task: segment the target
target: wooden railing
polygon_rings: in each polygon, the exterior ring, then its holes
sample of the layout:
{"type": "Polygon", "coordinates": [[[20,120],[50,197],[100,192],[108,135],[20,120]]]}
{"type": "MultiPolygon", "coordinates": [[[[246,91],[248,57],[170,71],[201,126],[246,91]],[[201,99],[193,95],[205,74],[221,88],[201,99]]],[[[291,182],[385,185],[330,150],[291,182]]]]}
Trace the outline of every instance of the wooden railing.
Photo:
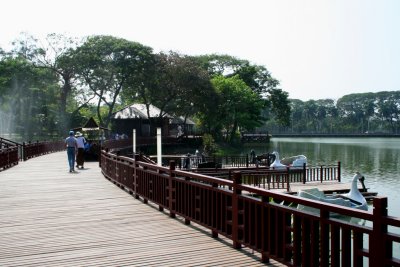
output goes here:
{"type": "MultiPolygon", "coordinates": [[[[250,162],[248,155],[242,156],[204,156],[206,157],[192,155],[188,156],[168,156],[163,156],[163,162],[170,162],[168,161],[173,160],[177,163],[176,167],[180,169],[187,169],[186,161],[189,161],[189,167],[190,169],[194,168],[198,168],[202,163],[214,163],[217,168],[245,168],[254,167],[258,166],[254,163],[250,162]]],[[[260,166],[264,166],[261,163],[260,166]]]]}
{"type": "Polygon", "coordinates": [[[4,148],[0,148],[0,170],[3,170],[11,167],[18,164],[19,160],[18,153],[18,147],[16,146],[12,146],[14,147],[4,148]]]}
{"type": "Polygon", "coordinates": [[[65,142],[63,141],[45,141],[43,142],[36,142],[30,143],[32,142],[24,143],[22,144],[23,152],[23,159],[24,161],[34,157],[54,152],[59,151],[65,150],[65,142]]]}
{"type": "Polygon", "coordinates": [[[3,170],[11,167],[18,164],[21,152],[21,145],[16,142],[3,138],[0,137],[0,170],[3,170]]]}
{"type": "Polygon", "coordinates": [[[322,183],[322,182],[327,181],[332,181],[336,180],[340,182],[341,182],[341,165],[339,161],[337,165],[323,165],[314,167],[310,166],[304,167],[302,168],[305,169],[305,173],[303,183],[310,182],[314,182],[318,181],[322,183]]]}
{"type": "Polygon", "coordinates": [[[290,192],[290,183],[302,183],[304,184],[312,182],[336,181],[340,181],[340,161],[337,165],[309,166],[304,165],[302,168],[295,168],[271,169],[267,167],[231,168],[201,168],[186,170],[192,172],[199,173],[210,176],[232,180],[234,171],[241,171],[243,178],[243,183],[257,187],[267,189],[285,189],[290,192]]]}
{"type": "MultiPolygon", "coordinates": [[[[214,168],[216,172],[221,172],[225,173],[231,170],[245,170],[247,169],[257,171],[262,171],[269,168],[268,165],[256,164],[249,161],[249,156],[228,156],[218,157],[219,156],[208,157],[192,156],[163,156],[163,162],[168,162],[173,159],[176,163],[176,168],[185,169],[185,161],[189,161],[189,171],[196,169],[193,171],[201,173],[203,171],[208,172],[214,168]],[[206,162],[211,163],[215,163],[215,167],[211,168],[199,168],[199,165],[206,162]]],[[[310,182],[341,181],[341,164],[339,161],[337,165],[331,164],[327,165],[313,166],[304,164],[302,167],[289,167],[292,173],[290,181],[293,182],[300,182],[304,183],[310,182]]],[[[280,169],[280,171],[285,172],[285,169],[280,169]]]]}
{"type": "Polygon", "coordinates": [[[18,163],[19,160],[27,160],[34,157],[54,152],[61,151],[65,149],[65,141],[42,141],[22,143],[22,144],[0,137],[0,149],[8,148],[12,148],[12,150],[4,150],[2,153],[5,160],[5,153],[10,153],[9,158],[14,161],[11,164],[7,163],[0,163],[1,165],[6,164],[5,166],[12,166],[18,163]]]}
{"type": "Polygon", "coordinates": [[[168,209],[171,217],[182,216],[187,224],[195,222],[209,229],[215,238],[220,234],[231,239],[236,250],[246,246],[260,252],[262,261],[267,262],[271,258],[289,266],[400,266],[400,254],[398,248],[400,244],[400,219],[387,215],[387,198],[383,197],[374,198],[372,212],[363,211],[301,198],[242,184],[244,176],[237,170],[232,181],[175,169],[174,161],[167,168],[120,156],[102,151],[101,164],[103,174],[109,179],[145,202],[151,201],[157,204],[160,210],[168,209]],[[316,212],[306,211],[296,208],[299,205],[315,208],[316,212]],[[356,220],[365,222],[357,225],[356,220]]]}
{"type": "MultiPolygon", "coordinates": [[[[133,140],[131,139],[119,139],[117,140],[105,140],[102,144],[102,148],[105,149],[113,150],[118,149],[132,147],[133,145],[133,140]]],[[[152,137],[138,137],[136,141],[136,145],[140,147],[141,146],[155,145],[156,143],[156,137],[154,136],[152,137]]],[[[170,144],[175,144],[179,143],[179,139],[172,137],[164,137],[163,135],[162,139],[163,141],[163,145],[170,144]]]]}

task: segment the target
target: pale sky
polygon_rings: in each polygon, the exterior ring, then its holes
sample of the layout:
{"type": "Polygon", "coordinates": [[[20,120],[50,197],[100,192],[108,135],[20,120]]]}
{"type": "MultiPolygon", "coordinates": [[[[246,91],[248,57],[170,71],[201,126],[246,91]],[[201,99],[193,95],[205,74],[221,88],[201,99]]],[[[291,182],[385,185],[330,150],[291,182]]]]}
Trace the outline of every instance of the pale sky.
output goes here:
{"type": "Polygon", "coordinates": [[[232,55],[266,67],[281,83],[280,88],[289,93],[289,97],[303,100],[327,98],[336,99],[346,94],[356,93],[400,90],[400,0],[245,0],[241,1],[231,0],[141,0],[70,0],[66,1],[54,0],[2,0],[0,4],[0,47],[7,49],[12,40],[16,39],[22,31],[41,38],[50,33],[58,33],[76,37],[91,35],[110,35],[141,43],[153,48],[155,52],[171,50],[190,55],[197,55],[215,53],[232,55]]]}

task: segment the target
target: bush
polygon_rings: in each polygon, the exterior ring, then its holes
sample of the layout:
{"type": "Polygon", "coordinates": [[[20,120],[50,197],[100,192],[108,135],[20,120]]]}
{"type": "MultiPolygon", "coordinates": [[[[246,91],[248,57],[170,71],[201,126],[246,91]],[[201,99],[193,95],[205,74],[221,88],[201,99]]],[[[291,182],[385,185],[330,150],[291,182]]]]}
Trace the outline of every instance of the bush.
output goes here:
{"type": "Polygon", "coordinates": [[[210,155],[216,152],[217,148],[217,146],[213,137],[209,134],[204,134],[203,137],[203,144],[204,150],[206,154],[210,155]]]}

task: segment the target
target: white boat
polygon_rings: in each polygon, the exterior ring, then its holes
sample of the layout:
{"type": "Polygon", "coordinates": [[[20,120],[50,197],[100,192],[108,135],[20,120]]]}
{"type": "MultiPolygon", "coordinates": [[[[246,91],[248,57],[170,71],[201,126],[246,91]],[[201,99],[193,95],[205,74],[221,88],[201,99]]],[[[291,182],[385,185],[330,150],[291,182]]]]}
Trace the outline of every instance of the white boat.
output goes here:
{"type": "Polygon", "coordinates": [[[307,157],[303,155],[299,155],[290,157],[284,158],[281,160],[278,152],[275,151],[270,154],[273,154],[275,156],[275,160],[274,161],[270,166],[271,168],[278,169],[283,169],[289,167],[293,167],[297,168],[300,167],[302,168],[304,164],[307,164],[307,157]]]}
{"type": "Polygon", "coordinates": [[[277,169],[285,169],[289,166],[283,164],[280,162],[279,153],[275,151],[270,154],[273,154],[275,157],[274,163],[270,164],[270,168],[277,169]]]}
{"type": "MultiPolygon", "coordinates": [[[[364,177],[357,171],[353,178],[351,188],[348,194],[342,194],[331,196],[327,196],[321,191],[316,188],[301,190],[298,192],[298,196],[309,199],[343,206],[358,209],[364,210],[368,210],[367,202],[363,195],[359,192],[357,185],[358,180],[364,177]]],[[[313,208],[299,204],[298,209],[310,211],[318,211],[318,209],[313,208]]]]}
{"type": "Polygon", "coordinates": [[[297,156],[286,157],[288,158],[283,158],[281,161],[281,163],[287,166],[294,167],[303,167],[304,164],[307,164],[307,157],[304,155],[295,155],[297,156]]]}

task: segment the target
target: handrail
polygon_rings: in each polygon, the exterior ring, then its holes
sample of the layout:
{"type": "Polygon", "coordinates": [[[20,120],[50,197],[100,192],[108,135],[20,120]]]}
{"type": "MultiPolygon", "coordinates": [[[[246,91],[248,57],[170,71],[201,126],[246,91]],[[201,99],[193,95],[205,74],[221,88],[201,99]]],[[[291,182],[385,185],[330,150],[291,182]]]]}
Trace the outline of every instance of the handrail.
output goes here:
{"type": "Polygon", "coordinates": [[[9,146],[21,146],[21,144],[17,142],[4,138],[0,137],[0,144],[5,144],[9,146]]]}
{"type": "MultiPolygon", "coordinates": [[[[102,142],[102,148],[111,150],[114,149],[119,149],[123,148],[132,147],[133,145],[133,141],[130,137],[130,139],[107,140],[104,140],[104,142],[102,142]]],[[[156,143],[156,138],[155,136],[152,136],[148,137],[138,137],[136,141],[136,145],[138,146],[142,146],[155,145],[156,143]]],[[[175,144],[180,143],[178,139],[174,137],[171,137],[163,136],[163,144],[175,144]]]]}
{"type": "Polygon", "coordinates": [[[24,161],[25,161],[31,158],[50,153],[58,151],[61,151],[65,149],[65,145],[64,141],[45,141],[41,142],[37,141],[38,142],[31,142],[25,143],[25,141],[22,145],[23,151],[23,155],[22,157],[24,161]]]}
{"type": "Polygon", "coordinates": [[[211,230],[212,236],[216,237],[220,234],[231,239],[235,248],[240,249],[243,245],[260,252],[262,261],[266,262],[271,258],[289,266],[363,266],[365,257],[370,266],[399,266],[400,255],[393,255],[393,247],[400,245],[400,219],[387,216],[387,197],[374,197],[372,211],[362,211],[326,203],[304,199],[296,196],[274,192],[241,183],[244,176],[241,172],[235,172],[232,181],[176,169],[173,161],[168,168],[139,161],[139,157],[132,159],[101,151],[101,167],[104,175],[118,185],[126,189],[137,198],[143,198],[144,203],[151,201],[158,205],[160,210],[168,209],[171,217],[182,216],[187,224],[195,222],[211,230]],[[299,205],[306,206],[314,209],[314,211],[298,209],[299,205]],[[353,220],[365,220],[367,225],[359,225],[353,220]],[[395,228],[399,233],[393,232],[395,228]]]}
{"type": "Polygon", "coordinates": [[[19,160],[18,155],[18,147],[16,146],[12,146],[14,147],[6,148],[0,148],[0,170],[3,170],[11,167],[18,164],[19,160]]]}

